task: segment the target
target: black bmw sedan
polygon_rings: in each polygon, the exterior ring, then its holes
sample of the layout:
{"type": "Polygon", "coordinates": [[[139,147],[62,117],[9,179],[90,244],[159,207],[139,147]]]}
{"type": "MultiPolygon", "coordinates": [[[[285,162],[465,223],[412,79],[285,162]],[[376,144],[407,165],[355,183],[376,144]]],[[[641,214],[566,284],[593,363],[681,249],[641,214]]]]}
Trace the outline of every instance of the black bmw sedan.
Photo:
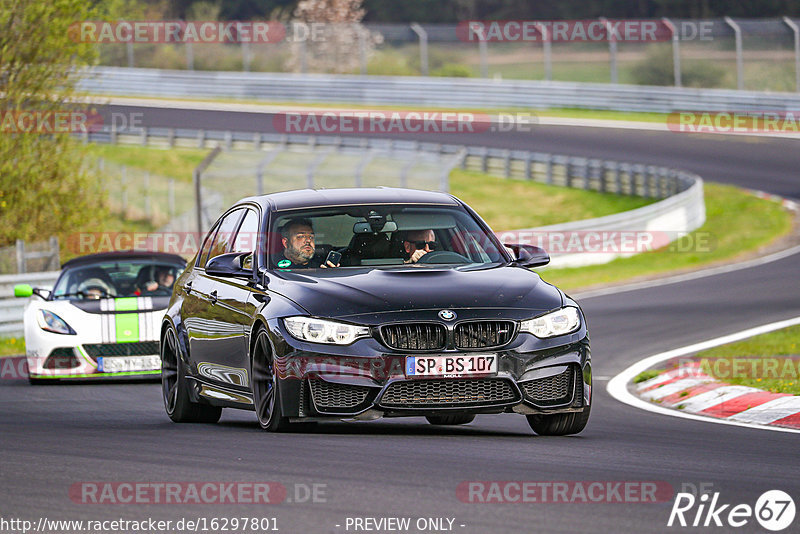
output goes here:
{"type": "Polygon", "coordinates": [[[485,222],[469,207],[450,194],[402,189],[380,188],[292,191],[242,199],[222,215],[205,238],[201,249],[176,282],[161,329],[162,391],[167,414],[174,422],[217,422],[224,407],[254,410],[262,429],[281,432],[296,423],[330,420],[370,420],[382,417],[423,416],[433,425],[467,424],[478,414],[518,413],[525,416],[534,432],[545,436],[580,433],[589,419],[591,399],[591,361],[587,326],[579,305],[557,288],[545,282],[530,268],[547,264],[550,257],[536,246],[500,243],[485,222]]]}

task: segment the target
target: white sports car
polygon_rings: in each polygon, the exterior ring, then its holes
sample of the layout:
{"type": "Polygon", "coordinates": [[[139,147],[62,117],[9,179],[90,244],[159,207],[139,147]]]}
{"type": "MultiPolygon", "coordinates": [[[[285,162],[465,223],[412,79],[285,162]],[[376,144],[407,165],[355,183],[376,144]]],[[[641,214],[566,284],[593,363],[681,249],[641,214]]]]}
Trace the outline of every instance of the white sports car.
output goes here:
{"type": "Polygon", "coordinates": [[[24,312],[24,330],[29,379],[33,383],[59,379],[120,378],[159,378],[161,367],[159,352],[159,328],[170,298],[174,281],[185,268],[185,260],[179,256],[165,253],[128,251],[94,254],[73,259],[65,263],[53,289],[34,288],[24,283],[15,287],[15,297],[32,297],[24,312]]]}

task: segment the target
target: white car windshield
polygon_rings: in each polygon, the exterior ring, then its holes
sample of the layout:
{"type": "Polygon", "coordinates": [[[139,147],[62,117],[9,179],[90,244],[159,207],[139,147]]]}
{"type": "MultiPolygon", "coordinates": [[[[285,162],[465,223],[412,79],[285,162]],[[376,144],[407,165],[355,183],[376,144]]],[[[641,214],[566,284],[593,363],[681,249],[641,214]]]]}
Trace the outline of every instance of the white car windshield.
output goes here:
{"type": "Polygon", "coordinates": [[[62,273],[53,291],[53,299],[92,299],[149,296],[170,296],[175,280],[184,268],[180,265],[148,259],[146,260],[118,260],[80,265],[69,267],[62,273]]]}

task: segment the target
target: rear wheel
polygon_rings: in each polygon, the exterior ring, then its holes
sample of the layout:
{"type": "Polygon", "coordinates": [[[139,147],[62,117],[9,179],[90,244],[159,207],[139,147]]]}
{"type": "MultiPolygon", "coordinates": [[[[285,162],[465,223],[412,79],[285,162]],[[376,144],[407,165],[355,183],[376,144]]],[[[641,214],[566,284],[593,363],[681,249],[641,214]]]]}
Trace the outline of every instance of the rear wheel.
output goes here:
{"type": "Polygon", "coordinates": [[[451,415],[446,415],[426,416],[427,421],[431,424],[436,425],[458,425],[467,424],[473,421],[476,415],[472,414],[453,414],[451,415]]]}
{"type": "Polygon", "coordinates": [[[280,395],[280,381],[277,375],[268,340],[266,328],[262,326],[257,333],[252,356],[252,375],[253,398],[257,418],[262,429],[273,432],[286,431],[290,425],[288,417],[283,417],[280,395]]]}
{"type": "Polygon", "coordinates": [[[588,406],[581,412],[547,415],[535,414],[526,416],[530,427],[537,435],[563,435],[576,434],[582,431],[585,427],[588,421],[590,413],[590,406],[588,406]]]}
{"type": "Polygon", "coordinates": [[[162,386],[162,393],[166,412],[172,421],[180,423],[216,423],[221,417],[222,408],[195,403],[190,400],[184,364],[181,357],[176,335],[173,329],[169,328],[162,339],[161,346],[161,352],[162,370],[161,374],[162,386]]]}

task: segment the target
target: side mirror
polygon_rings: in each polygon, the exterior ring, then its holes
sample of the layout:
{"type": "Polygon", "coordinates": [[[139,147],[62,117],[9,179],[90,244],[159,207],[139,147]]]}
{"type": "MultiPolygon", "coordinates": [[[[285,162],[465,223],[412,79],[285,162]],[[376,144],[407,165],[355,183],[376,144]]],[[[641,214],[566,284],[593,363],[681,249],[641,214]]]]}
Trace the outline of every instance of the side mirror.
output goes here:
{"type": "Polygon", "coordinates": [[[205,269],[206,273],[213,276],[228,277],[251,277],[253,273],[252,269],[246,268],[242,265],[247,257],[252,255],[249,253],[235,252],[219,255],[213,258],[206,264],[205,269]]]}
{"type": "Polygon", "coordinates": [[[26,298],[31,297],[34,293],[33,287],[28,284],[19,284],[14,286],[14,296],[20,298],[26,298]]]}
{"type": "Polygon", "coordinates": [[[538,267],[546,265],[550,262],[550,256],[545,250],[537,246],[520,244],[504,244],[515,253],[516,259],[513,263],[515,265],[528,268],[538,267]]]}
{"type": "Polygon", "coordinates": [[[20,298],[27,298],[35,295],[43,299],[47,299],[50,295],[51,291],[47,289],[38,288],[34,288],[28,284],[19,284],[14,286],[14,296],[20,298]]]}

